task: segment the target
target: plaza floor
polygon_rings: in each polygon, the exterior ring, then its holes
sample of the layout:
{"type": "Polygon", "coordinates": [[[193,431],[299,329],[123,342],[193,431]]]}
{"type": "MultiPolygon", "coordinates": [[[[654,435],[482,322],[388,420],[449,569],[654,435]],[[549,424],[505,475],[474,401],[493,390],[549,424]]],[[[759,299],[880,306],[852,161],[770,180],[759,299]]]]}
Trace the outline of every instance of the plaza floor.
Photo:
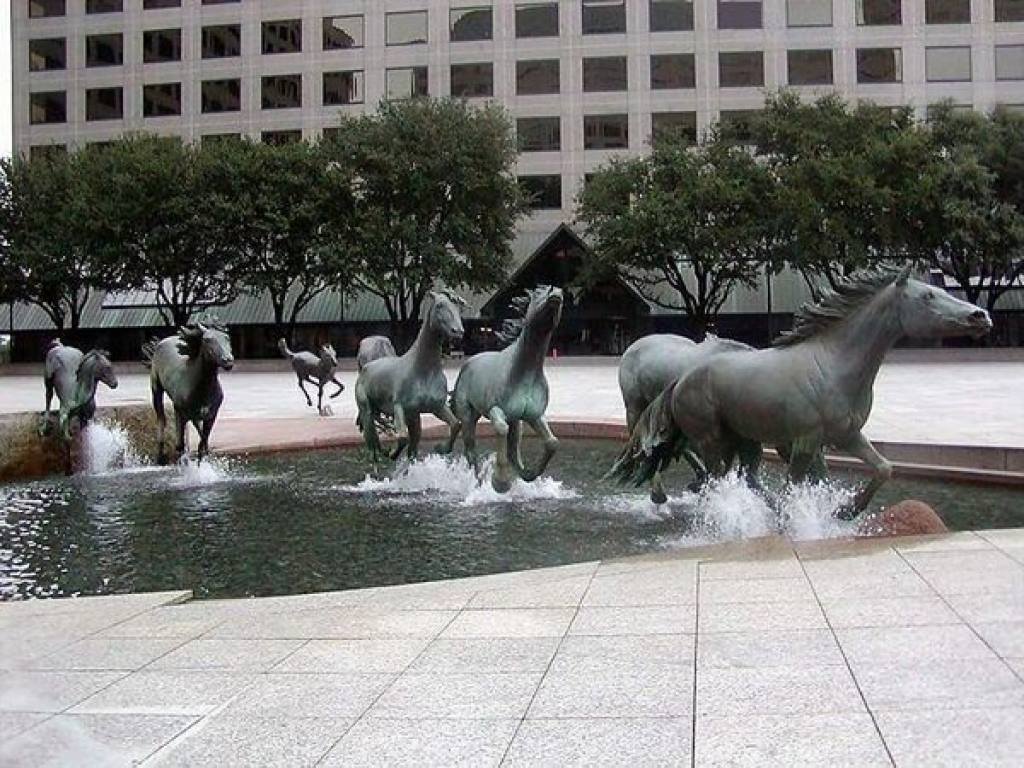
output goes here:
{"type": "Polygon", "coordinates": [[[1,604],[0,764],[11,767],[48,765],[277,766],[430,766],[777,765],[1019,766],[1024,744],[1024,528],[923,538],[802,543],[766,539],[644,557],[417,585],[255,600],[184,602],[185,593],[1,604]]]}

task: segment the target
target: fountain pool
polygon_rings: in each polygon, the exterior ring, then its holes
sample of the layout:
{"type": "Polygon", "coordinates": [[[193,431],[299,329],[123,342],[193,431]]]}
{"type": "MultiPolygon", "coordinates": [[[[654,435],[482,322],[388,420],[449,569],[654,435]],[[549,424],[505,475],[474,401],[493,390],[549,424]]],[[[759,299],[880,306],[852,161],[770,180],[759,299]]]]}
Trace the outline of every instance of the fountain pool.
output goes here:
{"type": "MultiPolygon", "coordinates": [[[[727,479],[698,496],[683,491],[684,473],[669,504],[658,510],[641,489],[624,490],[600,479],[621,447],[614,441],[565,440],[546,477],[531,484],[516,484],[508,496],[498,496],[460,460],[433,456],[391,472],[388,479],[366,478],[367,456],[363,451],[332,450],[231,459],[219,458],[201,465],[164,468],[139,466],[107,472],[95,466],[90,474],[0,486],[0,599],[192,588],[197,597],[263,596],[395,584],[561,564],[781,532],[795,539],[850,535],[854,528],[829,516],[859,476],[836,474],[836,485],[794,489],[785,496],[786,519],[779,522],[763,501],[738,481],[727,479]]],[[[949,484],[930,480],[893,479],[878,495],[874,507],[916,497],[933,505],[952,529],[1024,526],[1024,493],[1020,489],[949,484]]],[[[527,453],[536,454],[540,446],[527,444],[527,453]]]]}

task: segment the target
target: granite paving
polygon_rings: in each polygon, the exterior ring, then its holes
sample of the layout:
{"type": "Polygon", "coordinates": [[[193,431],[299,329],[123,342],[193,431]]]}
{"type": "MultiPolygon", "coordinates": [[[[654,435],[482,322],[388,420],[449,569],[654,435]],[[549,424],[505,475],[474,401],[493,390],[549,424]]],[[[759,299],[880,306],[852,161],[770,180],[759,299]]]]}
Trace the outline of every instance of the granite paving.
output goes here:
{"type": "Polygon", "coordinates": [[[0,764],[14,768],[44,765],[247,766],[647,766],[786,765],[1019,766],[1024,747],[1024,602],[1023,529],[902,538],[794,543],[775,537],[622,559],[424,584],[249,600],[187,601],[188,592],[20,602],[0,604],[0,764]]]}

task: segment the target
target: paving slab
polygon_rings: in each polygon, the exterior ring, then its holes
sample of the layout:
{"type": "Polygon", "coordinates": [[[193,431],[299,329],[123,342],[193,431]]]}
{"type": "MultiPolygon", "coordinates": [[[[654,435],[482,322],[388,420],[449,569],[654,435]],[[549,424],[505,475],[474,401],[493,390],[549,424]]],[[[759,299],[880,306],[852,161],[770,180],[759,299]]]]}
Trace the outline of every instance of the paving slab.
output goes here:
{"type": "Polygon", "coordinates": [[[537,673],[449,673],[445,674],[410,672],[403,675],[388,688],[367,712],[367,717],[378,718],[417,719],[453,718],[458,719],[493,719],[522,718],[542,676],[537,673]]]}
{"type": "Polygon", "coordinates": [[[559,637],[485,637],[453,638],[446,637],[436,639],[427,646],[411,665],[409,670],[420,673],[477,673],[544,672],[548,667],[561,641],[559,637]]]}
{"type": "Polygon", "coordinates": [[[936,596],[904,597],[833,599],[823,600],[822,606],[830,625],[837,629],[864,627],[900,627],[928,625],[960,624],[962,619],[949,607],[948,602],[936,596]]]}
{"type": "Polygon", "coordinates": [[[273,671],[281,673],[398,673],[405,669],[421,654],[430,642],[428,638],[418,637],[396,637],[358,639],[317,639],[306,641],[286,641],[298,643],[300,647],[274,666],[273,671]]]}
{"type": "Polygon", "coordinates": [[[76,705],[71,712],[91,714],[147,714],[204,715],[233,698],[238,692],[252,685],[254,678],[248,675],[186,671],[148,671],[144,670],[120,679],[76,705]]]}
{"type": "Polygon", "coordinates": [[[618,606],[613,607],[591,606],[580,607],[568,631],[572,635],[634,635],[676,634],[694,631],[696,608],[692,604],[676,605],[618,606]]]}
{"type": "Polygon", "coordinates": [[[1024,748],[1024,730],[1020,727],[1024,719],[1024,708],[1020,707],[941,710],[928,709],[909,712],[885,711],[877,713],[876,720],[882,736],[898,766],[941,766],[951,768],[993,768],[997,766],[1020,766],[1024,748]]]}
{"type": "Polygon", "coordinates": [[[0,673],[0,712],[43,712],[56,713],[61,712],[114,684],[125,676],[125,672],[69,671],[22,671],[0,673]]]}
{"type": "Polygon", "coordinates": [[[862,713],[866,710],[851,673],[845,666],[804,667],[797,673],[786,667],[720,668],[701,668],[697,675],[697,715],[716,715],[862,713]]]}
{"type": "Polygon", "coordinates": [[[569,720],[551,719],[529,719],[523,723],[511,745],[504,765],[525,768],[559,768],[573,766],[581,768],[635,766],[674,766],[690,764],[692,725],[689,717],[674,718],[578,718],[569,720]]]}
{"type": "Polygon", "coordinates": [[[700,634],[697,650],[697,668],[746,668],[787,667],[796,669],[824,666],[844,666],[846,663],[833,633],[826,629],[801,630],[718,632],[704,632],[700,634]]]}
{"type": "Polygon", "coordinates": [[[574,613],[573,609],[545,608],[525,608],[523,609],[478,609],[462,611],[444,630],[441,636],[449,638],[487,637],[561,637],[572,620],[574,613]]]}
{"type": "Polygon", "coordinates": [[[553,670],[547,674],[529,710],[528,718],[580,718],[689,717],[692,712],[693,671],[691,667],[638,663],[624,667],[607,666],[599,672],[589,669],[578,669],[561,672],[553,670]]]}

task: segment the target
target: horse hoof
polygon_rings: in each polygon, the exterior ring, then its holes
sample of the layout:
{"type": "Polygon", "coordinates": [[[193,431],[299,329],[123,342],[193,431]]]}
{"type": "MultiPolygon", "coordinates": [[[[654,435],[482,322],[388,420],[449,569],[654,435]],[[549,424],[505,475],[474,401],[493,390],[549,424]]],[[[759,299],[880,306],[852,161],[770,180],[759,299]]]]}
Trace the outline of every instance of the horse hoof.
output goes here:
{"type": "Polygon", "coordinates": [[[650,500],[656,505],[661,505],[666,503],[668,499],[667,495],[661,490],[652,490],[650,496],[650,500]]]}
{"type": "Polygon", "coordinates": [[[494,476],[491,483],[493,489],[496,493],[503,494],[508,492],[511,488],[511,482],[507,479],[494,476]]]}

